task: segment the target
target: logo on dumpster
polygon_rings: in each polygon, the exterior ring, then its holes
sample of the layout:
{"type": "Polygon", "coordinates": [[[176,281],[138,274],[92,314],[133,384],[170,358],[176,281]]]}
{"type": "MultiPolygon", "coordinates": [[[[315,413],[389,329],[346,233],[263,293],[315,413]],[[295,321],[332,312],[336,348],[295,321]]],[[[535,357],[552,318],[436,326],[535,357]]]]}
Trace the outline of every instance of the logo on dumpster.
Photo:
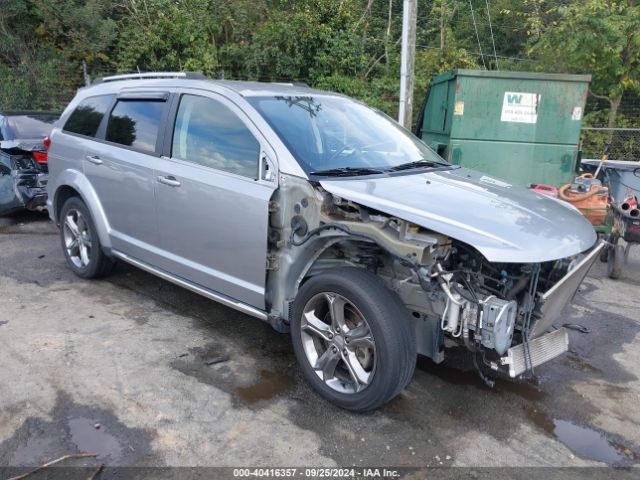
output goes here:
{"type": "Polygon", "coordinates": [[[536,124],[541,99],[541,95],[534,93],[510,92],[505,92],[501,114],[501,121],[506,122],[529,123],[536,124]]]}

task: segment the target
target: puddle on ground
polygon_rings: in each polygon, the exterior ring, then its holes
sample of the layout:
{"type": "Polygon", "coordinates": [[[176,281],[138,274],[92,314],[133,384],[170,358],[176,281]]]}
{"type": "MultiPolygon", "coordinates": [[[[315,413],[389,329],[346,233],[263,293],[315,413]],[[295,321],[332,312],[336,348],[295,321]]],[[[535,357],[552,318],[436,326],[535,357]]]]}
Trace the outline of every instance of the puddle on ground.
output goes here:
{"type": "Polygon", "coordinates": [[[490,392],[491,391],[498,393],[512,393],[530,401],[537,401],[541,400],[546,396],[545,392],[535,385],[526,381],[516,380],[495,379],[495,385],[492,389],[486,385],[475,370],[463,370],[443,364],[437,364],[425,357],[418,357],[417,369],[435,376],[448,384],[460,386],[472,386],[476,388],[490,392]]]}
{"type": "Polygon", "coordinates": [[[263,400],[269,399],[285,391],[294,386],[294,379],[290,376],[280,374],[264,369],[260,371],[260,379],[254,384],[250,386],[236,388],[236,392],[241,399],[248,404],[253,404],[263,400]]]}
{"type": "Polygon", "coordinates": [[[244,365],[235,360],[233,355],[224,348],[213,343],[202,347],[191,349],[189,354],[184,354],[170,363],[171,367],[202,382],[220,389],[232,395],[243,404],[252,406],[262,401],[271,399],[295,386],[295,381],[292,375],[287,375],[264,368],[253,374],[252,367],[238,375],[238,369],[246,369],[244,365]],[[256,376],[258,381],[250,383],[256,376]]]}
{"type": "Polygon", "coordinates": [[[567,354],[563,362],[564,365],[568,367],[573,369],[578,370],[589,373],[595,373],[602,374],[603,372],[602,370],[589,364],[582,358],[575,354],[569,353],[571,354],[567,354]]]}
{"type": "Polygon", "coordinates": [[[83,452],[94,452],[98,456],[81,459],[71,459],[64,465],[87,466],[99,464],[111,465],[116,464],[141,465],[158,464],[159,460],[152,452],[151,445],[152,431],[127,427],[110,411],[96,406],[76,404],[67,394],[60,392],[54,407],[47,417],[29,416],[11,437],[0,442],[0,465],[20,467],[34,467],[65,455],[83,452]]]}
{"type": "Polygon", "coordinates": [[[580,426],[570,421],[551,418],[543,411],[532,409],[526,409],[527,416],[532,420],[534,424],[554,437],[577,455],[583,458],[616,466],[626,463],[636,458],[635,452],[619,443],[607,438],[606,434],[586,426],[580,426]]]}
{"type": "Polygon", "coordinates": [[[70,419],[68,423],[72,442],[77,445],[80,451],[87,451],[96,453],[98,459],[104,460],[108,459],[112,462],[118,462],[122,456],[122,448],[116,437],[108,433],[106,427],[102,426],[96,428],[97,420],[82,417],[70,419]]]}

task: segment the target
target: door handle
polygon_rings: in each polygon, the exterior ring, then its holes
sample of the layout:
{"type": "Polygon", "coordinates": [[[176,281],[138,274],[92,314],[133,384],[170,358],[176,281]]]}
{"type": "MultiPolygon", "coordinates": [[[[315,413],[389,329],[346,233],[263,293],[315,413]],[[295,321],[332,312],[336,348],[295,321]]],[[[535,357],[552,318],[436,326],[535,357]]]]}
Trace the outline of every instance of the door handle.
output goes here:
{"type": "Polygon", "coordinates": [[[96,165],[100,165],[103,164],[103,160],[101,160],[99,156],[95,155],[87,155],[86,157],[88,161],[96,165]]]}
{"type": "Polygon", "coordinates": [[[177,180],[174,176],[158,176],[157,178],[158,182],[172,187],[179,187],[181,184],[181,182],[177,180]]]}

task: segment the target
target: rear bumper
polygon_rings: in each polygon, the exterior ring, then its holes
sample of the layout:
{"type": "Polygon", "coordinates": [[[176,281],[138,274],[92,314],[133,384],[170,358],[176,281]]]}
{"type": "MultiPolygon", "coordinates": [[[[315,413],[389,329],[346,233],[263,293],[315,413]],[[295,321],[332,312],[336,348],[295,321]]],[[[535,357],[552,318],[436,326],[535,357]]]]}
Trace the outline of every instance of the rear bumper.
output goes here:
{"type": "Polygon", "coordinates": [[[48,175],[44,173],[25,173],[16,175],[16,193],[27,210],[42,210],[46,207],[47,193],[46,187],[48,180],[48,175]]]}
{"type": "Polygon", "coordinates": [[[48,179],[48,175],[43,173],[28,172],[26,173],[18,173],[9,177],[4,177],[4,181],[13,183],[13,185],[7,185],[7,191],[12,192],[13,196],[5,196],[0,206],[0,213],[2,215],[25,209],[38,211],[46,209],[47,195],[46,187],[48,179]]]}
{"type": "Polygon", "coordinates": [[[568,331],[564,328],[551,332],[529,341],[527,348],[522,344],[512,347],[507,351],[507,355],[501,358],[501,365],[508,367],[510,377],[515,378],[529,370],[542,364],[566,352],[569,344],[568,331]]]}
{"type": "Polygon", "coordinates": [[[46,191],[42,191],[44,192],[35,193],[31,198],[26,201],[25,206],[27,210],[37,211],[41,211],[46,209],[47,195],[46,191]]]}

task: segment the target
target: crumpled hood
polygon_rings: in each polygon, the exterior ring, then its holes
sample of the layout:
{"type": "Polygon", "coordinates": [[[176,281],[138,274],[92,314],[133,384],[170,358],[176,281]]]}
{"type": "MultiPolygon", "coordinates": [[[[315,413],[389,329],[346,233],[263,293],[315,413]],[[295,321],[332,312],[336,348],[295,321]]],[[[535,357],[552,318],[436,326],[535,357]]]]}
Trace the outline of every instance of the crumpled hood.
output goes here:
{"type": "Polygon", "coordinates": [[[330,193],[443,234],[472,246],[481,252],[489,261],[511,263],[535,263],[553,260],[578,254],[593,246],[597,238],[592,226],[577,209],[568,204],[465,168],[394,176],[389,177],[324,180],[319,183],[330,193]]]}

